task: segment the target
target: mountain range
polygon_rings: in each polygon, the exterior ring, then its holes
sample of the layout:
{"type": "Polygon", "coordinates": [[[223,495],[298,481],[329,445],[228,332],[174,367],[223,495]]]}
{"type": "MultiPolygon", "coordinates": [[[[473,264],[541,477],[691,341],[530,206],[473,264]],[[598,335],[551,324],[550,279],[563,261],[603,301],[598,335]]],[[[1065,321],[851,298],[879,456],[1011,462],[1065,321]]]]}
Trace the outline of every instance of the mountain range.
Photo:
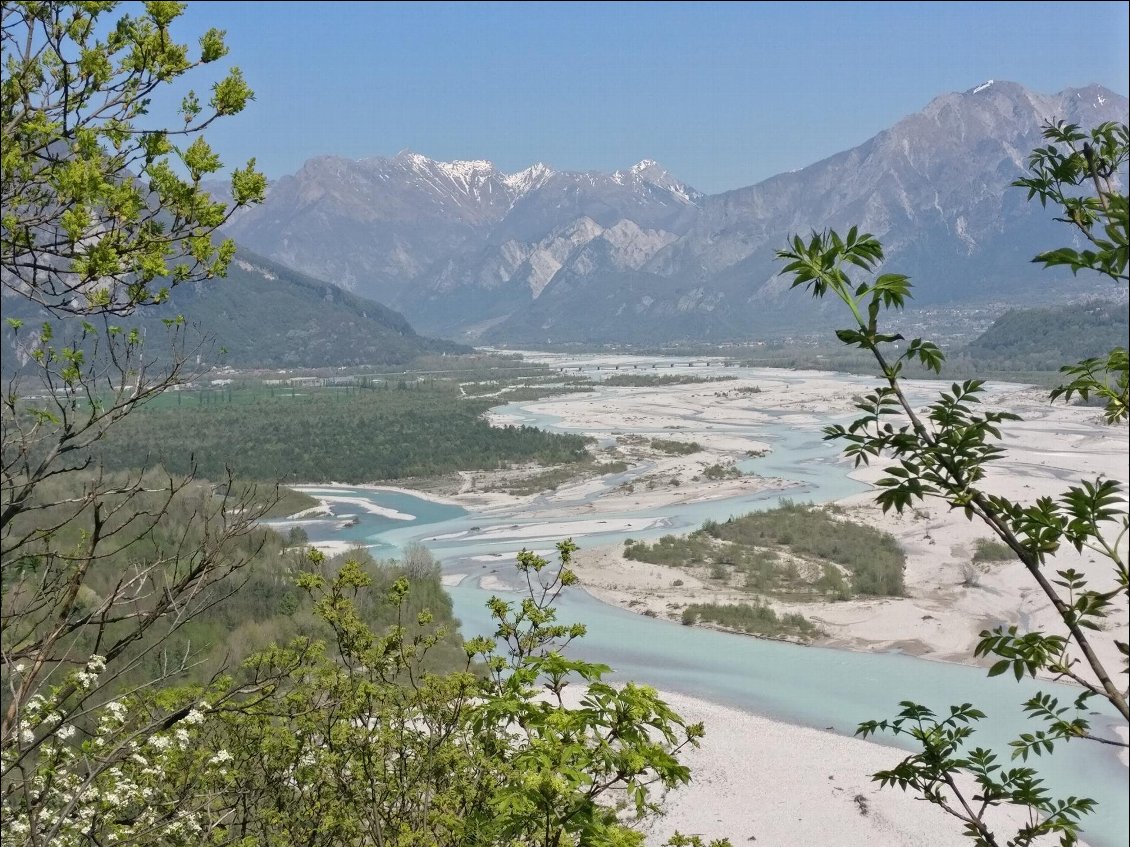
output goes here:
{"type": "Polygon", "coordinates": [[[817,320],[818,310],[789,295],[774,254],[791,234],[857,225],[883,240],[890,268],[911,275],[920,305],[1016,298],[1030,286],[1047,286],[1065,277],[1037,269],[1029,260],[1036,252],[1069,241],[1069,232],[1010,183],[1024,172],[1028,153],[1042,142],[1041,126],[1050,119],[1090,126],[1106,120],[1127,121],[1127,98],[1095,85],[1044,96],[1011,82],[988,82],[964,92],[945,94],[864,143],[812,165],[730,192],[705,196],[650,159],[614,173],[558,171],[542,163],[509,175],[486,161],[439,162],[408,150],[390,158],[318,157],[271,185],[265,204],[243,211],[229,226],[230,235],[256,252],[401,311],[422,331],[472,341],[519,344],[577,341],[729,340],[817,320]]]}

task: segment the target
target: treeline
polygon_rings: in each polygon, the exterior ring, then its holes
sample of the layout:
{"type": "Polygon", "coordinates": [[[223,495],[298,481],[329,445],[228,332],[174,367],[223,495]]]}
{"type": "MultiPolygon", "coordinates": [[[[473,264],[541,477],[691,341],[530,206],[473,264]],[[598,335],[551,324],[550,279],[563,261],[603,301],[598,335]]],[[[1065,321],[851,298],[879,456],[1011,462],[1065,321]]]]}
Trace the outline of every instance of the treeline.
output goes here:
{"type": "Polygon", "coordinates": [[[708,519],[701,528],[684,537],[668,535],[653,543],[627,541],[623,553],[626,558],[657,564],[709,567],[711,579],[730,580],[736,576],[741,577],[741,587],[760,594],[791,597],[824,596],[833,599],[847,599],[855,595],[903,595],[905,556],[893,535],[843,519],[828,509],[782,500],[780,507],[718,522],[708,519]],[[812,567],[798,565],[793,556],[815,561],[812,567]]]}
{"type": "Polygon", "coordinates": [[[692,374],[650,374],[618,373],[600,380],[601,384],[614,387],[652,387],[673,385],[696,384],[737,380],[735,376],[703,376],[692,374]]]}
{"type": "Polygon", "coordinates": [[[459,470],[491,469],[516,463],[562,464],[587,458],[586,437],[555,434],[527,426],[492,427],[481,417],[497,400],[461,398],[453,382],[439,381],[398,390],[345,392],[328,388],[257,396],[244,402],[141,409],[119,424],[98,447],[98,458],[113,470],[134,467],[144,463],[159,464],[179,474],[195,467],[202,476],[220,478],[230,469],[238,479],[257,480],[363,482],[439,475],[459,470]]]}

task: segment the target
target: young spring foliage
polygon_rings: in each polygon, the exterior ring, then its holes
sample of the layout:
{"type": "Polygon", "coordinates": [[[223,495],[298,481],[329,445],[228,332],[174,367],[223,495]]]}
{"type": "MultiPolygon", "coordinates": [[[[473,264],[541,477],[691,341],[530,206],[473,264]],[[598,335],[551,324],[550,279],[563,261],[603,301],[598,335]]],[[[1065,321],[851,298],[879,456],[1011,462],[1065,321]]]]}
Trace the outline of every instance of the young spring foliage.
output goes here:
{"type": "Polygon", "coordinates": [[[701,725],[688,725],[645,685],[611,686],[603,680],[607,667],[570,658],[560,652],[584,627],[558,623],[552,603],[575,580],[568,566],[575,546],[562,541],[556,565],[533,553],[519,553],[518,568],[527,578],[527,595],[518,603],[490,600],[496,633],[466,642],[464,667],[451,673],[425,671],[426,658],[450,634],[423,609],[408,617],[409,580],[398,577],[384,595],[393,623],[374,629],[361,612],[374,580],[369,570],[350,560],[335,569],[313,550],[297,582],[332,635],[327,641],[304,635],[255,654],[237,672],[203,686],[134,689],[108,702],[87,697],[81,711],[67,708],[79,692],[97,691],[108,661],[99,655],[23,702],[15,735],[3,744],[5,836],[17,844],[160,843],[164,844],[355,845],[531,845],[640,845],[643,837],[630,824],[655,809],[652,787],[669,788],[688,782],[689,772],[676,756],[703,735],[701,725]],[[569,685],[584,686],[575,697],[565,694],[569,685]]]}
{"type": "Polygon", "coordinates": [[[0,85],[0,195],[3,207],[0,243],[4,266],[3,285],[57,314],[129,313],[135,306],[164,300],[168,286],[222,275],[235,250],[231,240],[213,244],[212,236],[237,208],[262,199],[266,181],[251,162],[230,174],[232,206],[212,199],[201,182],[222,169],[222,163],[200,132],[216,120],[240,113],[253,96],[237,67],[213,85],[206,98],[189,89],[179,105],[180,124],[169,127],[156,126],[150,116],[152,98],[166,95],[178,79],[227,55],[223,32],[213,28],[201,36],[195,51],[171,38],[170,27],[183,11],[183,3],[144,2],[139,14],[110,19],[117,2],[10,2],[3,5],[2,40],[3,81],[0,85]]]}

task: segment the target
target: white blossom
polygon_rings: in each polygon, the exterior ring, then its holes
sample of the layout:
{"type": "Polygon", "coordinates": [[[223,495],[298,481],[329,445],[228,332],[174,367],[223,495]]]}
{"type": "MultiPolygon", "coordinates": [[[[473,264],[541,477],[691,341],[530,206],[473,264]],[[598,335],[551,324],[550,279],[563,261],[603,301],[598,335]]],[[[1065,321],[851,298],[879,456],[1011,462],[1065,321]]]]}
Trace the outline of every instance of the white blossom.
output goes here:
{"type": "Polygon", "coordinates": [[[193,708],[184,719],[184,723],[191,725],[200,724],[204,719],[204,714],[199,709],[193,708]]]}

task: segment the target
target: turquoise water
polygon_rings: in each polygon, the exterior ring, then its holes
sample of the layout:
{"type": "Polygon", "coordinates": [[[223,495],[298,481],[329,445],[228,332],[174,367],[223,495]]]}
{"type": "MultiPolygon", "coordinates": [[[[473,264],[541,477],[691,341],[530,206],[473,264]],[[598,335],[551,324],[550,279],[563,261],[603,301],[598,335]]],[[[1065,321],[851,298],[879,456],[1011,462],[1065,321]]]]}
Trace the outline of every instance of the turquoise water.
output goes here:
{"type": "MultiPolygon", "coordinates": [[[[850,735],[860,720],[893,716],[900,700],[911,699],[937,709],[970,701],[991,715],[974,736],[977,744],[996,748],[1007,767],[1009,729],[1024,723],[1019,704],[1037,690],[1059,692],[1060,700],[1071,700],[1078,690],[1053,684],[988,679],[982,669],[920,660],[897,654],[872,654],[799,646],[695,628],[640,616],[596,601],[581,591],[560,598],[559,620],[585,622],[589,634],[572,648],[577,655],[613,666],[618,678],[635,680],[789,722],[850,735]]],[[[393,555],[407,543],[423,540],[443,562],[445,571],[466,576],[461,584],[450,589],[465,637],[493,631],[484,604],[491,594],[477,587],[479,577],[489,573],[504,580],[511,572],[512,554],[523,547],[546,550],[565,533],[553,534],[552,522],[511,510],[471,514],[462,509],[394,492],[341,488],[337,496],[363,497],[375,504],[414,516],[410,521],[390,520],[345,503],[334,506],[336,515],[357,515],[358,524],[345,528],[331,521],[303,522],[312,540],[348,540],[370,547],[377,556],[393,555]],[[505,540],[481,539],[481,531],[505,526],[515,537],[505,540]]],[[[729,426],[730,431],[749,434],[772,445],[771,455],[743,463],[744,470],[801,484],[728,500],[674,506],[642,512],[600,513],[600,519],[647,518],[655,522],[650,529],[595,531],[575,540],[587,547],[621,542],[624,537],[648,538],[698,527],[703,521],[773,506],[781,496],[827,502],[863,489],[846,475],[848,467],[837,460],[837,447],[822,440],[819,429],[784,418],[775,423],[729,426]]],[[[1053,759],[1036,762],[1054,794],[1085,790],[1101,802],[1098,812],[1086,819],[1086,839],[1096,847],[1127,845],[1128,775],[1109,748],[1083,741],[1060,747],[1053,759]]],[[[495,410],[530,424],[561,429],[559,420],[518,405],[495,410]]],[[[1096,728],[1114,720],[1113,711],[1093,717],[1096,728]]],[[[605,483],[612,489],[633,474],[623,474],[605,483]]]]}
{"type": "MultiPolygon", "coordinates": [[[[942,713],[950,704],[973,703],[989,715],[974,737],[974,745],[998,750],[1002,764],[1008,765],[1010,731],[1025,723],[1019,705],[1038,690],[1049,691],[1065,702],[1074,698],[1078,690],[1053,683],[1015,682],[1011,677],[988,680],[983,669],[925,661],[898,654],[870,654],[802,646],[723,633],[635,615],[580,594],[561,597],[558,614],[561,621],[586,623],[589,634],[571,648],[572,654],[613,666],[616,678],[634,680],[793,723],[850,735],[859,721],[893,716],[901,700],[914,700],[942,713]]],[[[1053,758],[1035,762],[1054,794],[1086,793],[1101,801],[1097,812],[1086,820],[1086,840],[1097,847],[1113,847],[1127,842],[1127,772],[1109,749],[1085,741],[1060,746],[1053,758]]],[[[452,589],[464,634],[493,633],[484,604],[491,594],[466,583],[452,589]]],[[[1095,728],[1116,720],[1113,711],[1094,717],[1095,728]]],[[[892,751],[891,766],[899,759],[892,751]]]]}

